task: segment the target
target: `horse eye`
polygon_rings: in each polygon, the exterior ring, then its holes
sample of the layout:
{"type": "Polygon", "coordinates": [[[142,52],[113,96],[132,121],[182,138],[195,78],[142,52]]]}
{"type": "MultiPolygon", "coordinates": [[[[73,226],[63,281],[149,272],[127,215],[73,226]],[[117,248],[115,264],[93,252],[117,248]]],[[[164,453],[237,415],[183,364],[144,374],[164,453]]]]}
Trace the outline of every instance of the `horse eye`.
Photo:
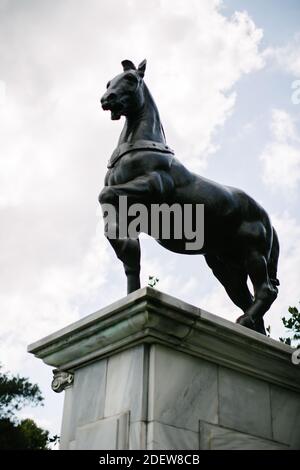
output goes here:
{"type": "Polygon", "coordinates": [[[111,82],[109,81],[107,84],[106,88],[108,89],[110,85],[111,82]]]}
{"type": "Polygon", "coordinates": [[[125,80],[131,83],[136,83],[137,80],[135,76],[133,75],[128,75],[130,74],[124,76],[125,80]]]}

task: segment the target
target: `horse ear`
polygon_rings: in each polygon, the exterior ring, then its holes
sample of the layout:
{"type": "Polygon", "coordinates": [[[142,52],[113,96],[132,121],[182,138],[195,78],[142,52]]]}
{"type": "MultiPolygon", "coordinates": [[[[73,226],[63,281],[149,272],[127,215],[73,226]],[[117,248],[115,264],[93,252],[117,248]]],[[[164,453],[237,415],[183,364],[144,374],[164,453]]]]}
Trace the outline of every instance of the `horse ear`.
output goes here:
{"type": "Polygon", "coordinates": [[[139,65],[137,70],[139,75],[143,78],[145,73],[146,67],[147,62],[145,58],[139,65]]]}
{"type": "Polygon", "coordinates": [[[121,63],[123,67],[124,72],[128,71],[129,70],[136,70],[136,68],[132,61],[128,60],[123,60],[121,63]]]}

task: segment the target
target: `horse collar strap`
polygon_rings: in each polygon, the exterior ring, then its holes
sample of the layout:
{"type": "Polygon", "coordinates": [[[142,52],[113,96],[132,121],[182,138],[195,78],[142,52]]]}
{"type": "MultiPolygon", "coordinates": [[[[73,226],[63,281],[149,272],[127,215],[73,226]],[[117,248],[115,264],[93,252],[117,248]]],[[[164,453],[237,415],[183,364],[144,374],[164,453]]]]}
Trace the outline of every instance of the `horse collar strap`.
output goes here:
{"type": "Polygon", "coordinates": [[[160,152],[167,153],[174,155],[174,151],[167,145],[162,143],[152,141],[144,140],[139,140],[133,143],[124,143],[119,145],[114,151],[108,163],[107,167],[112,168],[119,159],[124,155],[132,151],[143,150],[147,150],[160,152]]]}

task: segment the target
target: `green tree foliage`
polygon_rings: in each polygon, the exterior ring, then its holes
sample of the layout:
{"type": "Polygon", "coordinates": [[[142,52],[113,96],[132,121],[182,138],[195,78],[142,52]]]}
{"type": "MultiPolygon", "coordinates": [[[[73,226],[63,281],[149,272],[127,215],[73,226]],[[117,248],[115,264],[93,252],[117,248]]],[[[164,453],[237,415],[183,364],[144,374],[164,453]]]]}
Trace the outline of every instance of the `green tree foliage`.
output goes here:
{"type": "Polygon", "coordinates": [[[300,313],[297,307],[289,307],[288,312],[289,310],[290,316],[289,318],[282,317],[282,321],[289,334],[290,335],[285,338],[279,338],[280,340],[286,344],[298,347],[300,346],[300,313]]]}
{"type": "Polygon", "coordinates": [[[7,418],[0,419],[0,449],[3,450],[43,450],[48,449],[49,436],[49,432],[38,427],[32,419],[25,419],[18,423],[7,418]]]}
{"type": "Polygon", "coordinates": [[[148,279],[148,286],[149,286],[153,288],[154,288],[159,281],[159,278],[156,277],[151,275],[151,277],[149,274],[148,279]]]}
{"type": "Polygon", "coordinates": [[[39,387],[35,384],[31,384],[26,378],[18,376],[13,376],[9,374],[5,374],[0,371],[0,418],[13,418],[16,411],[18,411],[27,404],[37,405],[42,404],[43,400],[39,387]]]}
{"type": "Polygon", "coordinates": [[[57,436],[51,439],[49,437],[49,432],[38,427],[34,421],[30,419],[18,420],[16,414],[23,407],[29,404],[35,406],[43,404],[43,398],[38,385],[30,383],[27,378],[4,373],[0,371],[0,450],[43,449],[48,449],[48,443],[57,441],[57,436]]]}

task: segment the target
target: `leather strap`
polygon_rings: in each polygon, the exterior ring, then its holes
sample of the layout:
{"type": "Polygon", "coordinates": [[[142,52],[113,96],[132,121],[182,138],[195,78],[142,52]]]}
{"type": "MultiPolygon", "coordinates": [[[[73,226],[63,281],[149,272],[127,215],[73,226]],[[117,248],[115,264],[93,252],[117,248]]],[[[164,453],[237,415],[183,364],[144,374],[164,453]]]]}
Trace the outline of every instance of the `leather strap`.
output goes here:
{"type": "Polygon", "coordinates": [[[162,143],[152,141],[144,140],[139,140],[133,143],[124,143],[119,145],[114,151],[108,163],[107,167],[112,168],[119,159],[124,155],[132,151],[141,150],[148,150],[161,152],[165,153],[169,153],[174,155],[174,151],[167,145],[162,143]]]}

